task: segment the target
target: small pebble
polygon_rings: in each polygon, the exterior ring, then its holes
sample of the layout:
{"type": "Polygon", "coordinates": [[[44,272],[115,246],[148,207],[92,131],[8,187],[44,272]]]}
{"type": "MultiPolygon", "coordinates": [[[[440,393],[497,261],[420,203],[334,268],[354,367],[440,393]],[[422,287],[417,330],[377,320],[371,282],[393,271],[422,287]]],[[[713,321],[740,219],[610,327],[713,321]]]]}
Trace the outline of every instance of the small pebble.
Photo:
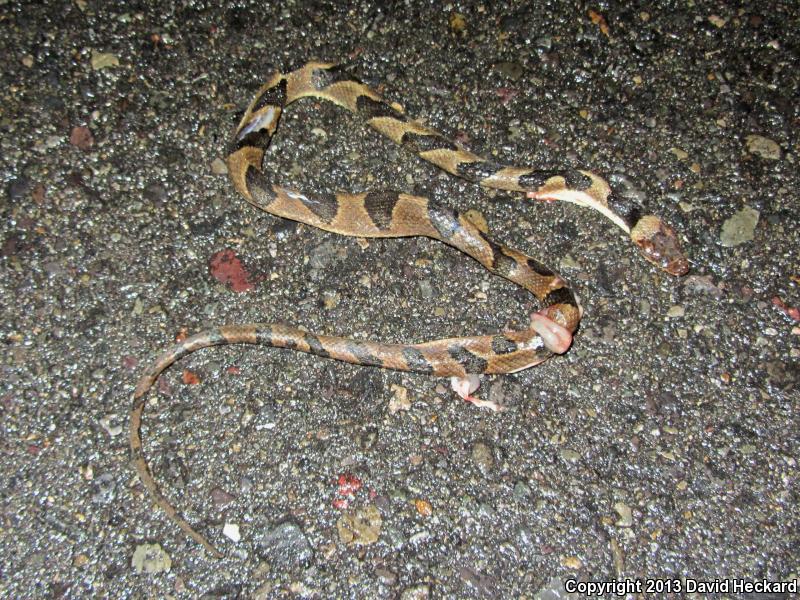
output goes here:
{"type": "Polygon", "coordinates": [[[389,410],[390,414],[396,414],[397,412],[410,410],[411,406],[411,402],[408,397],[408,389],[401,385],[395,384],[391,384],[390,388],[393,394],[392,398],[389,402],[389,410]]]}
{"type": "Polygon", "coordinates": [[[685,307],[678,305],[674,305],[668,310],[667,315],[668,318],[681,318],[685,316],[685,307]]]}
{"type": "Polygon", "coordinates": [[[673,153],[678,160],[684,160],[689,156],[688,153],[681,149],[676,147],[673,147],[668,150],[672,153],[673,153]]]}
{"type": "Polygon", "coordinates": [[[425,279],[419,280],[418,285],[419,290],[422,297],[427,300],[431,300],[434,296],[434,291],[430,280],[425,279]]]}
{"type": "Polygon", "coordinates": [[[452,32],[458,35],[462,35],[466,32],[467,26],[467,21],[465,16],[461,13],[453,12],[449,18],[449,24],[452,32]]]}
{"type": "Polygon", "coordinates": [[[489,445],[483,442],[476,442],[472,448],[472,459],[483,473],[486,473],[490,471],[494,465],[494,461],[492,449],[489,445]]]}
{"type": "Polygon", "coordinates": [[[715,14],[713,14],[708,16],[708,21],[718,28],[722,28],[727,24],[728,20],[715,14]]]}
{"type": "Polygon", "coordinates": [[[323,304],[326,310],[330,310],[338,306],[340,300],[340,296],[338,292],[326,290],[323,294],[323,304]]]}
{"type": "Polygon", "coordinates": [[[748,152],[767,160],[779,160],[781,157],[781,148],[776,142],[768,138],[758,135],[748,135],[745,139],[746,146],[748,152]]]}
{"type": "Polygon", "coordinates": [[[109,53],[103,53],[93,50],[91,57],[91,65],[93,70],[98,70],[106,68],[119,66],[120,62],[116,55],[109,53]]]}
{"type": "Polygon", "coordinates": [[[414,503],[418,514],[422,516],[427,517],[431,516],[433,512],[432,504],[426,500],[422,499],[417,499],[414,503]]]}
{"type": "Polygon", "coordinates": [[[573,269],[577,269],[581,268],[580,262],[579,264],[572,255],[567,254],[562,257],[558,267],[563,270],[573,269]]]}
{"type": "Polygon", "coordinates": [[[383,568],[376,568],[374,572],[377,577],[381,580],[381,582],[387,585],[393,585],[397,580],[397,575],[393,572],[383,568]]]}
{"type": "Polygon", "coordinates": [[[213,174],[220,175],[226,175],[228,172],[228,168],[226,163],[220,158],[217,158],[212,161],[211,166],[211,170],[213,174]]]}
{"type": "Polygon", "coordinates": [[[517,81],[524,74],[524,68],[519,63],[513,62],[501,62],[494,65],[494,70],[501,75],[513,81],[517,81]]]}
{"type": "Polygon", "coordinates": [[[315,554],[303,530],[296,523],[289,521],[284,521],[268,531],[259,533],[256,540],[259,552],[272,566],[285,570],[304,565],[310,562],[315,554]]]}
{"type": "Polygon", "coordinates": [[[226,523],[223,527],[223,534],[228,538],[235,543],[239,542],[241,538],[240,529],[238,524],[230,523],[226,523]]]}
{"type": "Polygon", "coordinates": [[[530,488],[526,483],[522,481],[518,481],[514,487],[513,494],[514,498],[518,500],[523,501],[530,498],[532,492],[530,488]]]}
{"type": "Polygon", "coordinates": [[[346,544],[361,545],[368,545],[374,543],[379,539],[382,522],[382,518],[377,508],[372,505],[368,506],[342,516],[337,523],[337,528],[340,540],[346,544]]]}
{"type": "Polygon", "coordinates": [[[618,502],[613,505],[615,510],[619,515],[620,517],[616,523],[617,526],[622,527],[629,527],[633,524],[632,511],[630,507],[626,504],[622,502],[618,502]]]}
{"type": "Polygon", "coordinates": [[[216,486],[211,492],[211,497],[214,504],[218,509],[234,501],[236,498],[235,496],[216,486]]]}
{"type": "Polygon", "coordinates": [[[421,584],[406,588],[405,588],[400,595],[400,600],[427,600],[430,596],[430,587],[425,584],[421,584]]]}
{"type": "Polygon", "coordinates": [[[70,144],[78,148],[83,151],[89,151],[95,142],[92,132],[88,127],[82,126],[75,126],[71,131],[69,140],[70,144]]]}
{"type": "Polygon", "coordinates": [[[159,544],[141,544],[136,547],[133,555],[131,563],[137,573],[146,573],[150,574],[164,572],[168,572],[171,568],[171,558],[162,548],[159,544]]]}
{"type": "Polygon", "coordinates": [[[123,429],[121,423],[116,422],[118,415],[114,413],[110,413],[99,420],[100,425],[111,437],[115,437],[121,433],[123,429]]]}
{"type": "Polygon", "coordinates": [[[720,242],[723,247],[734,247],[753,240],[755,229],[758,223],[760,214],[758,210],[746,206],[728,219],[723,224],[720,236],[720,242]]]}
{"type": "Polygon", "coordinates": [[[31,180],[25,177],[18,177],[20,178],[13,179],[8,183],[7,190],[7,196],[10,201],[15,202],[23,200],[30,192],[33,186],[31,180]]]}
{"type": "Polygon", "coordinates": [[[560,454],[563,459],[568,462],[575,463],[581,459],[580,453],[572,449],[568,448],[564,448],[560,450],[560,454]]]}

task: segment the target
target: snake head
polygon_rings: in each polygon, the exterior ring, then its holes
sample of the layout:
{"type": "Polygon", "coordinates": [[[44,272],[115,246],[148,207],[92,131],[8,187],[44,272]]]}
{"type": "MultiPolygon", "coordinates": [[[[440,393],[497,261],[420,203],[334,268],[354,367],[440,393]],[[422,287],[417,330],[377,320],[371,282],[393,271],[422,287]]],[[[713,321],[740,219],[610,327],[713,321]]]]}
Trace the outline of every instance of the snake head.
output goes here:
{"type": "Polygon", "coordinates": [[[689,263],[682,250],[675,231],[658,217],[651,215],[647,215],[640,218],[631,231],[631,238],[638,247],[645,259],[674,276],[680,276],[686,274],[689,269],[689,263]]]}

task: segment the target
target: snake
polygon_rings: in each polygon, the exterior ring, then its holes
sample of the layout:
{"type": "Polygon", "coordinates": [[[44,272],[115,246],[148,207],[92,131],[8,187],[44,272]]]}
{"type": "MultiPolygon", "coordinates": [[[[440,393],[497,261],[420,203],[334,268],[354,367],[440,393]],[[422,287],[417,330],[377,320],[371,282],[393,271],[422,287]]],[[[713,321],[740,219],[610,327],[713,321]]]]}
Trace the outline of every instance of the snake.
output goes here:
{"type": "Polygon", "coordinates": [[[182,358],[202,348],[231,344],[248,344],[288,349],[349,363],[451,378],[451,387],[462,398],[480,407],[502,410],[496,403],[474,397],[480,375],[515,373],[568,350],[583,313],[579,300],[564,278],[534,258],[493,241],[469,216],[424,198],[389,189],[359,193],[307,193],[280,186],[262,166],[264,156],[286,106],[305,97],[328,101],[345,109],[391,140],[450,174],[487,188],[524,193],[527,198],[549,201],[562,200],[597,211],[628,234],[645,259],[671,275],[682,276],[690,267],[674,230],[659,217],[646,212],[635,201],[613,193],[608,183],[594,172],[573,169],[551,170],[533,167],[505,166],[478,156],[424,124],[407,116],[400,105],[388,102],[344,67],[333,63],[311,62],[289,73],[275,72],[257,92],[242,116],[227,154],[228,174],[235,189],[250,204],[269,213],[342,235],[370,238],[423,236],[441,241],[474,258],[489,271],[522,287],[538,299],[542,308],[531,315],[528,328],[500,333],[441,339],[411,344],[383,343],[316,334],[284,324],[260,323],[221,326],[190,336],[167,349],[142,373],[133,393],[129,439],[132,464],[156,505],[179,527],[217,559],[224,555],[184,518],[160,490],[145,457],[140,431],[147,395],[163,371],[182,358]]]}

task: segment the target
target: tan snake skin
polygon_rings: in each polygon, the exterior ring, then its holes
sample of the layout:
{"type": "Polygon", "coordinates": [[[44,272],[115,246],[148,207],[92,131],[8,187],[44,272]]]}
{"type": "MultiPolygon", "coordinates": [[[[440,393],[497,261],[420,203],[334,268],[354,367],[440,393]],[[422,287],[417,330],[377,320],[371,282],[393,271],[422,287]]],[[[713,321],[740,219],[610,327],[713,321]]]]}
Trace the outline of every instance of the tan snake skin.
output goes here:
{"type": "Polygon", "coordinates": [[[224,556],[201,534],[194,529],[160,491],[143,455],[140,426],[148,392],[163,371],[179,359],[199,349],[224,344],[254,344],[294,350],[356,364],[452,377],[453,389],[466,400],[498,411],[500,407],[470,396],[476,387],[475,374],[511,373],[525,369],[569,348],[583,310],[563,279],[536,260],[492,241],[464,216],[421,197],[388,190],[357,194],[307,194],[277,186],[261,170],[262,157],[285,107],[299,98],[312,97],[328,100],[362,117],[370,126],[416,154],[452,174],[490,188],[526,192],[530,198],[563,200],[596,209],[629,234],[646,259],[673,275],[682,275],[689,268],[673,230],[656,216],[643,214],[641,209],[613,195],[606,181],[589,171],[544,171],[531,168],[502,166],[474,155],[431,129],[412,120],[342,68],[332,64],[309,63],[294,72],[273,75],[250,104],[237,129],[235,140],[227,161],[233,185],[249,203],[272,214],[344,235],[363,237],[427,236],[455,247],[480,262],[487,269],[525,288],[540,300],[544,308],[532,315],[529,329],[487,335],[442,339],[416,344],[384,344],[318,335],[285,325],[255,324],[224,326],[194,335],[165,351],[142,375],[134,391],[130,430],[130,444],[133,463],[147,491],[167,516],[215,557],[224,556]]]}

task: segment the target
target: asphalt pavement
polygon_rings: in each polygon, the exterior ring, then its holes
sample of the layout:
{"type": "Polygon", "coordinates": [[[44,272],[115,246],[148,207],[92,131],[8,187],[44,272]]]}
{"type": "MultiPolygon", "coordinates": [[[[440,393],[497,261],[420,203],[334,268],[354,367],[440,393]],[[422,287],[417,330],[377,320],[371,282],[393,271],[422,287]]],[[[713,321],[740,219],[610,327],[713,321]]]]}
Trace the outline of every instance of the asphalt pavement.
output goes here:
{"type": "Polygon", "coordinates": [[[798,487],[798,360],[800,356],[800,292],[798,167],[800,8],[795,2],[527,3],[389,1],[351,4],[325,1],[247,2],[0,2],[0,170],[1,436],[0,596],[22,598],[567,598],[585,598],[591,584],[629,581],[628,597],[790,598],[772,582],[796,582],[800,574],[798,487]],[[274,322],[360,339],[406,342],[497,331],[523,322],[536,305],[527,295],[451,248],[427,239],[358,241],[280,220],[246,204],[229,183],[223,159],[235,124],[258,87],[274,69],[291,70],[311,60],[336,61],[411,115],[497,162],[589,169],[605,175],[618,194],[641,203],[675,227],[691,261],[690,274],[675,279],[644,262],[620,230],[590,211],[484,190],[446,174],[376,134],[343,110],[312,98],[287,108],[266,163],[277,184],[318,192],[391,189],[423,195],[485,221],[494,239],[537,257],[569,279],[586,313],[569,352],[523,373],[485,377],[480,394],[508,409],[496,414],[458,400],[444,379],[350,365],[278,349],[220,347],[193,354],[167,371],[148,401],[143,427],[144,451],[166,496],[226,555],[214,561],[157,509],[129,464],[128,417],[135,380],[161,350],[187,334],[225,323],[274,322]]]}

